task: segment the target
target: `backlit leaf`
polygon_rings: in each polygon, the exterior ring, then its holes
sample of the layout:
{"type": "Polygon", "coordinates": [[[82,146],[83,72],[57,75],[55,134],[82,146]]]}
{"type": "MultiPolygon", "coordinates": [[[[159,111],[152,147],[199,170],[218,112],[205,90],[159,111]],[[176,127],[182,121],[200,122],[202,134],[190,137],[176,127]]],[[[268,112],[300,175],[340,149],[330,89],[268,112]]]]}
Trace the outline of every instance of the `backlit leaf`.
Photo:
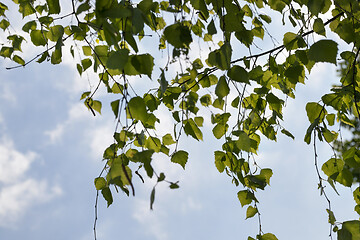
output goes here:
{"type": "Polygon", "coordinates": [[[108,207],[113,203],[113,199],[112,194],[109,188],[110,187],[106,187],[102,189],[101,192],[104,198],[107,202],[107,207],[108,207]]]}
{"type": "Polygon", "coordinates": [[[180,150],[176,152],[172,155],[171,160],[172,162],[180,164],[183,168],[184,170],[188,159],[188,153],[186,151],[180,150]]]}
{"type": "Polygon", "coordinates": [[[189,28],[181,23],[176,23],[166,27],[164,31],[164,35],[167,41],[176,48],[189,48],[189,46],[192,41],[191,33],[190,32],[189,28]]]}
{"type": "Polygon", "coordinates": [[[102,177],[97,177],[99,178],[95,178],[94,183],[97,190],[100,190],[106,187],[107,185],[107,184],[106,180],[102,177]]]}
{"type": "Polygon", "coordinates": [[[338,240],[356,240],[360,239],[360,221],[356,220],[352,220],[354,221],[347,221],[342,223],[342,227],[338,232],[338,240]]]}
{"type": "Polygon", "coordinates": [[[119,108],[119,104],[120,100],[116,100],[112,102],[111,103],[111,107],[113,112],[115,116],[115,118],[118,118],[119,108]]]}
{"type": "Polygon", "coordinates": [[[249,77],[248,73],[243,67],[236,65],[235,65],[227,72],[227,76],[231,79],[237,82],[248,83],[249,85],[249,77]]]}
{"type": "Polygon", "coordinates": [[[37,30],[32,30],[30,33],[31,40],[35,46],[42,46],[46,45],[47,41],[47,39],[45,37],[46,32],[45,31],[37,30]]]}
{"type": "Polygon", "coordinates": [[[338,45],[335,41],[331,40],[319,40],[310,47],[308,54],[309,60],[311,60],[315,62],[326,62],[336,64],[336,60],[338,49],[338,45]]]}
{"type": "Polygon", "coordinates": [[[314,32],[318,33],[319,34],[324,36],[326,35],[325,32],[324,24],[321,18],[317,18],[314,22],[313,27],[314,32]]]}
{"type": "Polygon", "coordinates": [[[151,192],[150,199],[150,210],[153,210],[153,206],[155,199],[155,187],[154,187],[151,192]]]}
{"type": "Polygon", "coordinates": [[[321,123],[326,113],[326,110],[320,104],[313,102],[309,102],[308,104],[307,102],[306,109],[307,115],[310,122],[311,123],[312,123],[316,120],[314,119],[319,119],[319,120],[321,123]]]}
{"type": "Polygon", "coordinates": [[[220,49],[210,52],[207,60],[210,65],[211,66],[215,66],[222,70],[226,70],[230,68],[231,58],[232,52],[231,45],[228,43],[224,43],[220,48],[220,49]]]}
{"type": "Polygon", "coordinates": [[[13,61],[14,61],[19,64],[22,65],[26,64],[25,63],[25,62],[20,56],[16,55],[13,56],[13,61]]]}
{"type": "Polygon", "coordinates": [[[257,208],[255,208],[251,206],[250,205],[247,209],[246,214],[246,219],[253,217],[258,212],[257,208]]]}
{"type": "Polygon", "coordinates": [[[253,201],[257,201],[254,195],[250,191],[246,190],[241,190],[243,191],[239,191],[237,195],[238,195],[238,198],[242,206],[248,205],[249,204],[253,201]]]}
{"type": "Polygon", "coordinates": [[[61,9],[60,10],[60,5],[59,0],[46,0],[47,3],[49,8],[49,14],[59,14],[61,9]]]}
{"type": "Polygon", "coordinates": [[[131,118],[142,121],[142,122],[146,122],[148,115],[146,110],[146,106],[144,101],[143,98],[139,97],[135,97],[129,100],[127,108],[129,114],[128,117],[131,118]]]}
{"type": "Polygon", "coordinates": [[[260,240],[278,240],[278,239],[274,234],[270,233],[266,233],[266,234],[260,236],[259,239],[260,240]]]}
{"type": "MultiPolygon", "coordinates": [[[[116,69],[123,70],[128,60],[129,56],[129,50],[125,49],[120,49],[120,50],[113,52],[112,51],[109,55],[109,57],[107,60],[106,66],[111,69],[116,69]]],[[[87,52],[89,52],[88,49],[87,52]]]]}
{"type": "Polygon", "coordinates": [[[222,98],[228,95],[230,91],[230,89],[227,82],[225,77],[223,75],[219,80],[216,86],[215,90],[215,94],[220,98],[222,98]]]}

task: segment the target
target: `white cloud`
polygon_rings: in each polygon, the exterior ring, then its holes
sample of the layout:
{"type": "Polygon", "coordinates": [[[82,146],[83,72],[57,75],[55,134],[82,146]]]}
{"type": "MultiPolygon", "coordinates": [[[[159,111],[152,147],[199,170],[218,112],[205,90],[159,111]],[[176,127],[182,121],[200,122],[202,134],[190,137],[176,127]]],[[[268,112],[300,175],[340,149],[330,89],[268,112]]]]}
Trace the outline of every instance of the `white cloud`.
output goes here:
{"type": "Polygon", "coordinates": [[[144,225],[143,231],[144,230],[146,234],[154,236],[156,240],[165,240],[169,239],[168,234],[163,223],[164,219],[164,212],[160,210],[157,210],[156,213],[149,210],[149,201],[145,200],[135,200],[135,210],[133,214],[133,217],[140,223],[144,225]]]}
{"type": "Polygon", "coordinates": [[[14,92],[10,89],[9,85],[5,84],[2,84],[1,88],[0,89],[0,99],[4,100],[9,103],[16,103],[16,98],[14,92]]]}
{"type": "Polygon", "coordinates": [[[47,182],[44,180],[40,181],[30,178],[24,181],[20,181],[2,188],[0,192],[0,226],[7,227],[12,227],[14,223],[20,219],[24,215],[25,211],[34,205],[46,202],[57,196],[62,193],[61,187],[55,186],[49,189],[47,182]]]}
{"type": "Polygon", "coordinates": [[[195,199],[189,196],[188,196],[184,202],[182,204],[181,209],[183,214],[188,214],[190,212],[194,211],[198,211],[202,210],[203,207],[202,204],[195,199]]]}
{"type": "Polygon", "coordinates": [[[60,187],[56,186],[49,188],[46,180],[37,180],[29,177],[26,174],[29,169],[32,162],[36,159],[37,155],[35,152],[22,153],[16,150],[12,141],[7,138],[0,139],[0,187],[1,185],[0,194],[0,226],[7,227],[12,227],[16,221],[20,219],[32,205],[46,202],[50,200],[54,197],[60,195],[62,191],[60,187]]]}
{"type": "Polygon", "coordinates": [[[80,121],[89,117],[88,116],[86,109],[81,102],[76,104],[72,105],[68,112],[68,119],[61,123],[57,124],[55,128],[51,130],[45,131],[45,135],[46,135],[50,138],[50,143],[54,144],[60,141],[66,130],[70,125],[80,121]]]}
{"type": "Polygon", "coordinates": [[[102,158],[104,150],[114,141],[112,135],[113,137],[114,128],[114,124],[113,124],[109,121],[105,122],[103,126],[98,126],[88,132],[86,139],[91,139],[90,142],[90,153],[92,158],[97,160],[102,158]]]}
{"type": "Polygon", "coordinates": [[[45,135],[48,135],[50,139],[51,144],[52,143],[55,143],[59,141],[63,135],[65,127],[66,124],[58,124],[55,128],[55,129],[49,131],[45,131],[45,135]]]}
{"type": "Polygon", "coordinates": [[[0,146],[0,183],[11,183],[17,180],[23,176],[25,172],[29,169],[31,163],[35,159],[36,155],[34,152],[29,152],[25,154],[19,152],[15,149],[11,140],[7,139],[2,139],[0,146]]]}

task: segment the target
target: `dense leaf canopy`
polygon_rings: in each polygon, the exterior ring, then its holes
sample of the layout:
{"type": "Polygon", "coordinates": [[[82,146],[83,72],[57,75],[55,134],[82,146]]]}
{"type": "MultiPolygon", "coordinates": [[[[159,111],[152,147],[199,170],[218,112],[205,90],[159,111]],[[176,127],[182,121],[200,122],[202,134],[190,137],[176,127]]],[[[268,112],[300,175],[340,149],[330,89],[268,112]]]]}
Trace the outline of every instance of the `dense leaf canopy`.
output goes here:
{"type": "MultiPolygon", "coordinates": [[[[319,191],[329,201],[330,238],[334,231],[339,240],[360,239],[360,221],[354,220],[341,223],[337,222],[324,187],[328,185],[336,191],[336,182],[348,188],[359,181],[360,153],[356,137],[344,147],[338,137],[343,126],[355,127],[353,117],[359,118],[360,80],[358,57],[360,49],[360,3],[355,0],[178,0],[161,1],[145,0],[139,1],[121,0],[72,0],[62,4],[57,0],[15,0],[9,5],[18,7],[20,18],[8,11],[8,6],[0,2],[0,25],[8,40],[1,46],[0,55],[18,64],[8,70],[24,66],[32,62],[58,64],[62,62],[63,51],[71,51],[79,75],[91,72],[98,77],[98,86],[86,90],[80,97],[93,115],[101,114],[103,104],[109,104],[117,121],[114,131],[114,142],[104,150],[105,165],[95,182],[96,189],[107,201],[108,206],[112,205],[114,191],[120,189],[128,195],[136,195],[132,179],[138,176],[143,182],[145,177],[158,179],[150,195],[150,209],[154,205],[156,184],[165,183],[173,190],[179,187],[178,181],[166,179],[166,173],[158,172],[152,165],[160,154],[166,155],[170,161],[185,169],[190,155],[185,149],[181,149],[179,143],[185,135],[199,141],[204,139],[203,129],[204,119],[211,119],[213,136],[222,143],[222,148],[214,151],[215,165],[219,172],[227,174],[239,189],[237,195],[241,206],[247,206],[246,218],[260,217],[256,192],[269,186],[272,170],[256,164],[256,157],[261,139],[276,140],[279,133],[294,139],[293,134],[282,126],[283,112],[288,98],[295,98],[296,86],[304,83],[315,64],[343,64],[338,83],[316,102],[310,102],[305,106],[309,124],[303,141],[314,144],[319,191]],[[321,166],[317,165],[316,145],[318,141],[326,142],[335,150],[334,155],[321,166]],[[157,132],[162,127],[158,109],[168,109],[173,122],[173,130],[161,135],[157,132]],[[281,20],[283,27],[282,43],[276,43],[270,30],[274,18],[281,20]],[[30,59],[25,59],[22,54],[22,44],[30,44],[40,53],[30,59]],[[117,100],[105,103],[97,99],[97,91],[104,87],[108,94],[117,96],[117,100]],[[149,87],[142,89],[132,88],[133,78],[150,78],[149,87]],[[267,50],[262,49],[268,39],[273,40],[273,46],[267,50]],[[21,22],[21,30],[16,28],[15,23],[21,22]]],[[[259,220],[259,233],[247,239],[271,240],[278,239],[271,233],[263,233],[259,220]]],[[[355,202],[355,211],[360,214],[360,187],[353,191],[355,202]]]]}

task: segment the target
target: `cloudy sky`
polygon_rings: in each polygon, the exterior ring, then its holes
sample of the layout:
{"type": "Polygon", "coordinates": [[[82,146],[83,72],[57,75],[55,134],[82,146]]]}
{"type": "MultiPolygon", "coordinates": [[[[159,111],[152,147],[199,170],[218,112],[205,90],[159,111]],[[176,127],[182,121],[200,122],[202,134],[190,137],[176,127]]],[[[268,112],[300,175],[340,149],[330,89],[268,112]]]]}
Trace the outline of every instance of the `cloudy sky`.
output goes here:
{"type": "MultiPolygon", "coordinates": [[[[65,55],[64,64],[53,66],[48,63],[41,64],[33,63],[24,68],[8,71],[4,68],[13,65],[9,62],[1,60],[0,91],[0,239],[12,240],[23,239],[81,239],[93,239],[94,209],[96,192],[92,181],[99,173],[103,165],[101,156],[105,147],[112,142],[112,135],[115,125],[108,98],[99,93],[99,98],[103,100],[103,115],[94,117],[79,100],[81,93],[89,90],[89,80],[92,87],[91,76],[79,76],[70,57],[65,55]]],[[[157,158],[155,164],[159,171],[164,171],[171,179],[180,181],[180,189],[170,190],[166,184],[158,184],[153,212],[149,208],[149,197],[154,181],[148,179],[144,185],[139,179],[133,180],[137,191],[136,197],[128,197],[121,193],[115,194],[113,205],[108,208],[100,196],[97,229],[98,239],[139,239],[162,240],[199,239],[245,239],[258,233],[257,218],[245,220],[246,209],[241,207],[236,195],[240,188],[236,188],[225,174],[219,174],[213,162],[213,151],[219,149],[220,145],[211,134],[211,124],[205,122],[203,142],[183,138],[182,147],[189,151],[190,157],[185,171],[178,165],[169,164],[167,158],[157,158]]],[[[274,172],[270,186],[263,192],[258,192],[263,232],[273,232],[280,239],[328,239],[329,227],[327,223],[326,200],[319,196],[312,145],[307,145],[302,141],[308,125],[304,104],[309,101],[318,101],[336,79],[336,67],[329,64],[323,64],[314,68],[306,85],[297,87],[296,100],[289,99],[286,107],[284,126],[296,135],[294,141],[281,135],[276,143],[263,141],[257,161],[263,167],[271,167],[274,172]]],[[[339,187],[340,197],[328,189],[335,214],[339,222],[358,218],[353,212],[352,190],[339,187]]],[[[319,158],[322,163],[332,155],[329,146],[318,144],[319,158]]],[[[150,80],[143,78],[134,82],[135,87],[147,86],[150,80]]],[[[24,52],[28,60],[36,53],[35,49],[25,48],[24,52]]],[[[169,117],[162,113],[164,126],[169,117]]],[[[264,49],[273,47],[268,41],[264,49]]]]}

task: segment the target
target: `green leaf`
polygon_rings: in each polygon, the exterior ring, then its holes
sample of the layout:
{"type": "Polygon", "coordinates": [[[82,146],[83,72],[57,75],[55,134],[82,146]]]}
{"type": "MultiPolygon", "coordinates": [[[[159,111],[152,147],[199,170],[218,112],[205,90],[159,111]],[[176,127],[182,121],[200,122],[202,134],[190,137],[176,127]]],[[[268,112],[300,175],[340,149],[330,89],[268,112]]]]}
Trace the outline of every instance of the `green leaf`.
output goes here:
{"type": "Polygon", "coordinates": [[[261,14],[259,15],[261,19],[263,19],[266,23],[270,24],[268,23],[272,23],[270,22],[272,21],[270,16],[263,14],[261,14]]]}
{"type": "Polygon", "coordinates": [[[59,0],[46,0],[47,3],[49,8],[49,14],[59,14],[61,9],[60,10],[60,5],[59,0]]]}
{"type": "Polygon", "coordinates": [[[17,2],[19,5],[19,12],[23,14],[22,15],[23,18],[27,16],[35,13],[36,12],[33,6],[31,5],[34,4],[30,1],[17,1],[17,2]]]}
{"type": "Polygon", "coordinates": [[[8,27],[10,24],[7,20],[3,19],[4,20],[1,20],[0,24],[0,28],[4,30],[5,31],[8,27]]]}
{"type": "Polygon", "coordinates": [[[0,56],[4,57],[5,58],[10,58],[12,53],[13,53],[14,49],[11,47],[2,47],[0,51],[0,56]]]}
{"type": "Polygon", "coordinates": [[[64,33],[64,29],[63,26],[59,25],[55,25],[57,26],[50,27],[49,32],[48,30],[46,37],[47,35],[47,38],[51,41],[56,42],[60,39],[61,39],[64,33]]]}
{"type": "Polygon", "coordinates": [[[83,66],[83,71],[85,71],[92,65],[92,61],[88,58],[81,60],[82,68],[83,66]]]}
{"type": "Polygon", "coordinates": [[[326,117],[327,120],[329,125],[332,126],[334,125],[335,121],[335,114],[328,114],[326,117]]]}
{"type": "Polygon", "coordinates": [[[203,106],[207,107],[211,105],[212,104],[211,99],[211,98],[210,94],[207,94],[205,95],[200,98],[200,102],[203,106]]]}
{"type": "Polygon", "coordinates": [[[92,55],[92,51],[90,46],[82,46],[82,49],[85,56],[91,56],[92,55]]]}
{"type": "Polygon", "coordinates": [[[214,135],[217,139],[219,139],[226,133],[228,126],[228,124],[224,124],[220,123],[218,124],[214,127],[212,131],[214,135]]]}
{"type": "Polygon", "coordinates": [[[16,55],[13,56],[13,61],[14,61],[19,64],[22,65],[26,64],[25,63],[25,62],[20,56],[16,55]]]}
{"type": "Polygon", "coordinates": [[[49,54],[46,50],[46,53],[45,51],[37,61],[38,63],[42,63],[43,61],[48,60],[49,56],[49,54]]]}
{"type": "Polygon", "coordinates": [[[359,206],[360,202],[360,187],[357,187],[353,192],[353,196],[355,201],[359,206]]]}
{"type": "Polygon", "coordinates": [[[169,189],[175,189],[179,188],[179,185],[176,183],[171,183],[169,187],[171,188],[169,189]]]}
{"type": "Polygon", "coordinates": [[[94,182],[96,189],[97,190],[101,190],[107,186],[107,184],[106,180],[102,177],[99,177],[95,178],[94,182]]]}
{"type": "Polygon", "coordinates": [[[240,97],[238,96],[231,102],[231,106],[235,108],[237,108],[240,102],[240,97]]]}
{"type": "Polygon", "coordinates": [[[225,155],[225,153],[220,151],[215,151],[215,163],[216,167],[221,174],[225,169],[225,166],[224,162],[226,158],[225,155]]]}
{"type": "Polygon", "coordinates": [[[338,134],[336,132],[328,130],[329,129],[325,128],[323,130],[322,128],[322,133],[326,141],[326,142],[330,143],[337,139],[338,134]]]}
{"type": "Polygon", "coordinates": [[[295,139],[295,138],[290,132],[285,129],[282,129],[281,132],[282,133],[287,136],[293,139],[295,139]]]}
{"type": "Polygon", "coordinates": [[[164,31],[164,35],[166,40],[172,45],[176,48],[189,48],[190,44],[192,41],[191,33],[189,28],[181,23],[177,23],[173,24],[166,27],[164,31]]]}
{"type": "Polygon", "coordinates": [[[252,151],[251,150],[251,140],[248,135],[248,134],[244,133],[246,132],[241,131],[239,134],[239,138],[236,142],[236,146],[241,150],[248,152],[252,151]]]}
{"type": "Polygon", "coordinates": [[[155,137],[150,137],[146,139],[145,143],[145,147],[156,152],[160,152],[161,148],[161,143],[159,139],[155,137]]]}
{"type": "Polygon", "coordinates": [[[326,62],[336,64],[336,60],[338,49],[338,45],[335,41],[331,40],[319,40],[319,41],[313,44],[310,48],[308,54],[309,60],[311,60],[315,62],[326,62]]]}
{"type": "Polygon", "coordinates": [[[119,108],[119,104],[120,100],[116,100],[112,102],[111,103],[111,107],[113,112],[115,116],[115,118],[118,118],[119,108]]]}
{"type": "MultiPolygon", "coordinates": [[[[107,60],[106,66],[111,69],[117,69],[121,71],[123,70],[129,58],[129,50],[127,49],[120,49],[120,50],[113,52],[112,51],[109,55],[109,57],[107,60]]],[[[88,50],[87,51],[88,53],[88,50]]]]}
{"type": "Polygon", "coordinates": [[[241,190],[243,191],[239,191],[237,195],[238,195],[238,198],[242,206],[242,207],[249,204],[253,201],[254,201],[258,202],[257,201],[254,195],[250,191],[246,190],[241,190]]]}
{"type": "Polygon", "coordinates": [[[184,132],[188,135],[192,136],[194,139],[198,140],[202,140],[203,138],[202,132],[201,131],[194,121],[193,119],[189,118],[188,120],[184,120],[184,132]]]}
{"type": "Polygon", "coordinates": [[[45,46],[47,42],[47,40],[44,35],[46,34],[44,32],[44,34],[39,30],[34,30],[30,32],[30,35],[32,43],[36,46],[45,46]]]}
{"type": "Polygon", "coordinates": [[[226,70],[230,68],[231,58],[232,52],[231,45],[228,43],[224,43],[220,48],[220,49],[210,52],[208,56],[208,64],[211,66],[215,66],[222,70],[226,70]]]}
{"type": "Polygon", "coordinates": [[[143,98],[142,98],[138,96],[131,99],[130,100],[128,103],[127,109],[128,111],[128,117],[131,118],[138,120],[139,120],[145,123],[148,117],[148,114],[146,110],[146,106],[144,101],[143,98]]]}
{"type": "Polygon", "coordinates": [[[51,55],[51,63],[53,64],[57,64],[61,63],[62,53],[61,48],[58,48],[54,50],[51,55]]]}
{"type": "Polygon", "coordinates": [[[251,206],[250,205],[247,209],[246,214],[246,219],[253,217],[258,212],[257,208],[255,208],[251,206]]]}
{"type": "Polygon", "coordinates": [[[150,210],[153,210],[153,206],[155,199],[155,188],[154,186],[151,192],[150,199],[150,210]]]}
{"type": "MultiPolygon", "coordinates": [[[[150,79],[151,77],[151,76],[154,64],[154,58],[149,54],[142,54],[140,55],[133,55],[130,60],[131,61],[131,65],[136,69],[138,75],[139,74],[146,74],[150,79]]],[[[125,67],[125,73],[127,72],[125,67]]]]}
{"type": "Polygon", "coordinates": [[[213,35],[217,33],[216,27],[215,26],[213,18],[207,27],[207,30],[209,35],[213,35]]]}
{"type": "Polygon", "coordinates": [[[223,76],[221,76],[216,86],[215,90],[215,94],[220,98],[222,98],[228,95],[230,91],[230,89],[227,82],[225,77],[223,76]]]}
{"type": "Polygon", "coordinates": [[[104,198],[107,202],[107,207],[109,207],[113,202],[113,198],[110,190],[109,187],[106,187],[102,189],[101,192],[104,198]]]}
{"type": "Polygon", "coordinates": [[[177,142],[175,141],[174,141],[171,135],[172,134],[167,134],[162,137],[162,141],[164,145],[171,145],[177,142]]]}
{"type": "Polygon", "coordinates": [[[352,220],[354,221],[347,221],[342,223],[342,230],[341,228],[338,232],[338,240],[356,240],[360,239],[360,221],[356,220],[352,220]]]}
{"type": "Polygon", "coordinates": [[[249,84],[249,75],[247,71],[242,67],[237,65],[235,65],[227,72],[227,76],[231,79],[237,82],[240,82],[249,84]]]}
{"type": "Polygon", "coordinates": [[[266,234],[260,236],[259,239],[260,240],[278,240],[278,239],[274,234],[270,233],[266,233],[266,234]]]}
{"type": "Polygon", "coordinates": [[[90,104],[91,107],[96,111],[101,114],[102,103],[100,101],[96,100],[92,101],[92,104],[90,104]]]}
{"type": "Polygon", "coordinates": [[[283,43],[287,50],[291,50],[296,49],[298,48],[297,39],[298,39],[298,35],[294,33],[290,32],[288,32],[284,34],[283,43]]]}
{"type": "Polygon", "coordinates": [[[326,210],[328,214],[328,222],[333,225],[334,223],[335,225],[336,219],[334,213],[332,211],[328,209],[326,209],[326,210]]]}
{"type": "Polygon", "coordinates": [[[328,11],[329,7],[330,7],[332,2],[329,0],[308,0],[307,4],[308,8],[312,14],[316,16],[320,13],[324,13],[328,11]]]}
{"type": "Polygon", "coordinates": [[[89,91],[85,92],[83,92],[81,96],[80,100],[84,99],[92,93],[89,91]]]}
{"type": "Polygon", "coordinates": [[[197,126],[202,127],[203,126],[204,118],[202,117],[196,117],[194,118],[194,122],[195,122],[197,126]]]}
{"type": "Polygon", "coordinates": [[[319,119],[319,122],[322,122],[326,114],[326,110],[319,104],[315,102],[309,102],[308,104],[307,102],[306,109],[307,115],[310,122],[311,123],[312,123],[316,120],[314,119],[319,119]]]}
{"type": "Polygon", "coordinates": [[[314,22],[313,27],[314,32],[315,32],[320,35],[326,36],[324,24],[321,18],[317,18],[314,22]]]}
{"type": "Polygon", "coordinates": [[[37,30],[32,30],[30,33],[31,40],[34,45],[37,46],[45,46],[47,42],[47,38],[46,40],[45,35],[46,32],[45,31],[37,30]]]}
{"type": "Polygon", "coordinates": [[[283,2],[285,1],[277,0],[269,0],[268,3],[271,8],[275,10],[280,12],[280,14],[285,7],[287,5],[283,2]]]}
{"type": "Polygon", "coordinates": [[[24,25],[22,29],[23,31],[28,32],[31,30],[35,30],[37,26],[36,22],[37,21],[34,20],[30,21],[25,24],[24,25]]]}
{"type": "Polygon", "coordinates": [[[330,177],[334,180],[336,180],[336,179],[339,174],[343,169],[344,163],[342,159],[332,158],[330,159],[322,165],[322,170],[326,175],[330,177]]]}
{"type": "Polygon", "coordinates": [[[88,0],[87,2],[85,2],[80,5],[79,6],[76,11],[76,15],[78,15],[85,11],[89,10],[91,7],[89,4],[88,0]]]}
{"type": "Polygon", "coordinates": [[[176,152],[172,155],[171,160],[172,162],[180,164],[183,168],[184,170],[188,159],[188,153],[186,151],[180,150],[176,152]]]}
{"type": "Polygon", "coordinates": [[[268,168],[263,168],[265,169],[261,169],[260,174],[261,177],[265,178],[267,184],[270,185],[270,178],[271,178],[273,174],[272,170],[268,168]]]}

